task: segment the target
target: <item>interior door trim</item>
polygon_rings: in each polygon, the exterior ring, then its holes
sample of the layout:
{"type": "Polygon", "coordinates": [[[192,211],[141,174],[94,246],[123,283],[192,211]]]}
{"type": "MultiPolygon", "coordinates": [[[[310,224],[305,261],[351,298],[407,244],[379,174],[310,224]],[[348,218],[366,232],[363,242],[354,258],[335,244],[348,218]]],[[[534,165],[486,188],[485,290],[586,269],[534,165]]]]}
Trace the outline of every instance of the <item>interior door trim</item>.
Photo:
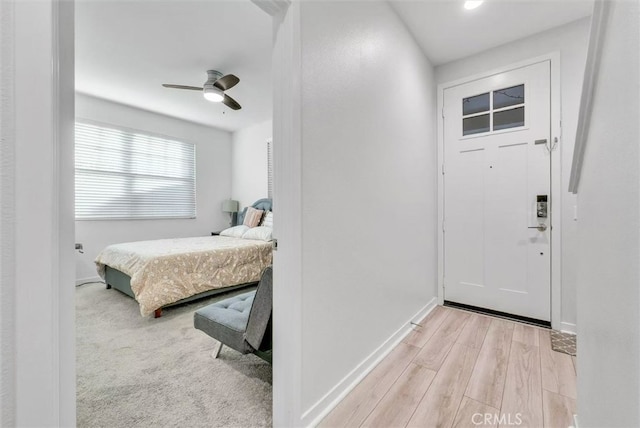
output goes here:
{"type": "Polygon", "coordinates": [[[561,278],[561,220],[562,216],[561,159],[562,136],[561,121],[560,51],[550,53],[468,76],[438,85],[437,96],[437,111],[441,112],[437,119],[437,152],[439,173],[437,178],[438,184],[438,199],[437,203],[438,217],[438,305],[444,305],[444,180],[445,167],[444,160],[444,118],[443,114],[444,100],[444,91],[450,88],[509,71],[546,61],[550,62],[551,113],[550,117],[551,125],[550,133],[552,141],[558,141],[551,155],[551,204],[553,211],[550,218],[551,230],[551,325],[553,329],[562,330],[561,306],[561,293],[562,289],[561,278]]]}

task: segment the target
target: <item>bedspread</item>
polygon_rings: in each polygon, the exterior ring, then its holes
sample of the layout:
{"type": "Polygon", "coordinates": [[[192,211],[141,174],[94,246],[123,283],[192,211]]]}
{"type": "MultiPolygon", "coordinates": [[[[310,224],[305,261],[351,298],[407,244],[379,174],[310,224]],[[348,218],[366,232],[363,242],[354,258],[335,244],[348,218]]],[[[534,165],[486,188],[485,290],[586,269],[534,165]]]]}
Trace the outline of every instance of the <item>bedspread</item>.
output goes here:
{"type": "Polygon", "coordinates": [[[95,260],[100,276],[105,279],[105,264],[130,276],[131,288],[140,306],[140,311],[143,316],[149,315],[157,309],[185,298],[210,290],[259,281],[262,270],[272,263],[272,247],[270,242],[220,236],[211,236],[134,242],[110,245],[101,252],[95,260]]]}

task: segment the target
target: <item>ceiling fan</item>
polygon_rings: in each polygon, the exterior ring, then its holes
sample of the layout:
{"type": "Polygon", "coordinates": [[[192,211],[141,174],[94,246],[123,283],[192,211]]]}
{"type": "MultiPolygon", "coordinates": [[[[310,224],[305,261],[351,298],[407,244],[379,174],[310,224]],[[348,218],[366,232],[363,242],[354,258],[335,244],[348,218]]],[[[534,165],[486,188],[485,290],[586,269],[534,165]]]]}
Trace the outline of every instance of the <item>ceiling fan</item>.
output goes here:
{"type": "Polygon", "coordinates": [[[189,86],[172,84],[162,84],[163,87],[170,88],[202,91],[204,98],[212,102],[221,102],[233,110],[237,110],[241,109],[240,104],[223,92],[235,86],[241,80],[233,74],[224,75],[220,72],[215,70],[208,70],[207,72],[208,78],[202,87],[189,86]]]}

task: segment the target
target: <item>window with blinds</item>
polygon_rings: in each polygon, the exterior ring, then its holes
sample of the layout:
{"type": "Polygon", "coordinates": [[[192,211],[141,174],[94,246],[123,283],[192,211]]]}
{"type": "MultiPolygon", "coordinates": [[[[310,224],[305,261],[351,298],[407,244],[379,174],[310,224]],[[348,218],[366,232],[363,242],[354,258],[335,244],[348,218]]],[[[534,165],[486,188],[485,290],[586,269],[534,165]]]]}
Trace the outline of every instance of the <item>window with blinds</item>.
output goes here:
{"type": "Polygon", "coordinates": [[[267,142],[267,175],[268,193],[267,197],[271,199],[273,196],[273,143],[271,138],[267,142]]]}
{"type": "Polygon", "coordinates": [[[196,213],[195,160],[195,145],[129,130],[120,129],[110,126],[84,122],[76,122],[75,152],[76,220],[123,219],[195,218],[196,213]]]}

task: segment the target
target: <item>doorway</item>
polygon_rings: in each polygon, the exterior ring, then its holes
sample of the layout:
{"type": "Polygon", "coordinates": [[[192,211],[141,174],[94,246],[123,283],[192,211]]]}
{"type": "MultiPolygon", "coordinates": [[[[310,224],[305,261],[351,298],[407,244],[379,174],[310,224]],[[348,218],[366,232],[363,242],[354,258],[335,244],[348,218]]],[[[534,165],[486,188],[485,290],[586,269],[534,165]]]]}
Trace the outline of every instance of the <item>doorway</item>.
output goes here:
{"type": "Polygon", "coordinates": [[[470,80],[446,88],[443,92],[443,218],[443,300],[482,308],[547,322],[551,321],[551,156],[554,145],[551,134],[551,60],[546,60],[470,80]]]}

